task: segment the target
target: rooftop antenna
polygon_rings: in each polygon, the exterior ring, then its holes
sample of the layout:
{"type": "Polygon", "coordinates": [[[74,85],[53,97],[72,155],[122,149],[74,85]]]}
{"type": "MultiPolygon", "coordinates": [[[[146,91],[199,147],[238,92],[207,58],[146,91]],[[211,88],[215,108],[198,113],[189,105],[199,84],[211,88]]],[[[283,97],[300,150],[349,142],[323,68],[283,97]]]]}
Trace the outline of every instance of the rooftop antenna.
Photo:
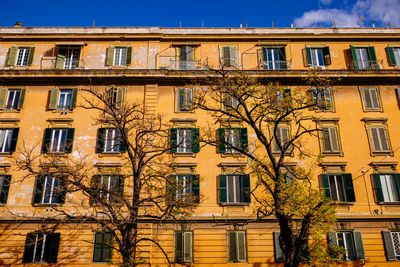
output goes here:
{"type": "Polygon", "coordinates": [[[314,27],[316,27],[316,21],[314,21],[314,27]]]}
{"type": "Polygon", "coordinates": [[[93,29],[95,26],[95,20],[93,20],[93,29]]]}
{"type": "Polygon", "coordinates": [[[204,29],[204,21],[202,21],[202,26],[204,29]]]}
{"type": "Polygon", "coordinates": [[[243,26],[241,22],[240,24],[240,28],[244,27],[243,26]]]}
{"type": "Polygon", "coordinates": [[[272,29],[274,27],[274,23],[272,19],[272,29]]]}
{"type": "Polygon", "coordinates": [[[291,28],[294,28],[294,24],[292,22],[291,24],[291,28]]]}
{"type": "Polygon", "coordinates": [[[333,26],[335,29],[336,27],[336,21],[334,21],[333,26]]]}
{"type": "Polygon", "coordinates": [[[246,17],[246,30],[248,28],[248,24],[247,19],[246,17]]]}
{"type": "Polygon", "coordinates": [[[388,25],[388,27],[391,28],[391,24],[389,20],[388,25]]]}
{"type": "Polygon", "coordinates": [[[180,20],[180,28],[182,28],[182,22],[180,20]]]}
{"type": "Polygon", "coordinates": [[[375,23],[372,23],[372,28],[375,28],[375,23]]]}

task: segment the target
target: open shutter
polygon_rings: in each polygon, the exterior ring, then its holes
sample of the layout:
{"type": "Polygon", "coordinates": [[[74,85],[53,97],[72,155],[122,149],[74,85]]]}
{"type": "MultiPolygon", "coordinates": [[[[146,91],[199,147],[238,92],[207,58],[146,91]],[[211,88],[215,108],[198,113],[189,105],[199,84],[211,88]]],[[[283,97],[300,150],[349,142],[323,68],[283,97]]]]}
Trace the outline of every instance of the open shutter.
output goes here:
{"type": "Polygon", "coordinates": [[[396,88],[395,91],[397,98],[397,100],[399,108],[400,108],[400,88],[396,88]]]}
{"type": "Polygon", "coordinates": [[[231,65],[230,58],[230,47],[228,46],[224,46],[222,50],[222,63],[224,67],[229,66],[231,65]]]}
{"type": "Polygon", "coordinates": [[[192,262],[192,232],[183,232],[183,261],[187,263],[190,262],[192,262]]]}
{"type": "Polygon", "coordinates": [[[8,89],[6,88],[1,88],[0,91],[0,109],[4,109],[6,104],[6,100],[8,92],[8,89]]]}
{"type": "Polygon", "coordinates": [[[330,231],[328,234],[328,238],[329,244],[338,246],[338,242],[337,235],[335,231],[330,231]]]}
{"type": "Polygon", "coordinates": [[[330,53],[329,46],[327,46],[323,48],[324,61],[325,65],[330,65],[331,63],[331,58],[330,53]]]}
{"type": "Polygon", "coordinates": [[[51,92],[50,97],[49,109],[52,110],[57,109],[59,98],[60,91],[59,88],[52,88],[51,92]]]}
{"type": "Polygon", "coordinates": [[[58,189],[59,191],[58,197],[56,201],[57,204],[63,204],[65,203],[66,189],[66,184],[64,179],[58,179],[59,183],[58,189]]]}
{"type": "Polygon", "coordinates": [[[237,244],[238,249],[238,253],[237,260],[240,261],[246,261],[246,235],[244,231],[241,231],[237,232],[237,240],[238,246],[237,244]]]}
{"type": "Polygon", "coordinates": [[[331,141],[332,149],[331,151],[334,152],[340,152],[338,138],[337,132],[337,128],[335,127],[329,127],[329,133],[331,141]]]}
{"type": "Polygon", "coordinates": [[[71,107],[71,109],[72,109],[76,107],[77,97],[78,92],[78,88],[73,88],[72,91],[71,107]]]}
{"type": "Polygon", "coordinates": [[[51,128],[46,128],[44,132],[43,144],[42,145],[42,153],[47,153],[49,151],[51,143],[52,133],[53,129],[51,128]]]}
{"type": "Polygon", "coordinates": [[[9,66],[15,65],[16,61],[17,51],[18,53],[18,47],[14,46],[10,48],[8,57],[7,64],[9,66]]]}
{"type": "Polygon", "coordinates": [[[240,145],[242,150],[247,151],[248,149],[248,139],[247,128],[240,128],[240,145]]]}
{"type": "Polygon", "coordinates": [[[397,193],[400,197],[400,173],[396,173],[393,175],[395,175],[395,179],[396,179],[395,183],[396,185],[397,193]]]}
{"type": "Polygon", "coordinates": [[[32,65],[34,56],[35,47],[30,47],[29,50],[28,58],[27,63],[28,66],[32,65]]]}
{"type": "Polygon", "coordinates": [[[377,203],[384,202],[384,199],[382,187],[379,174],[372,174],[374,186],[375,193],[377,203]]]}
{"type": "Polygon", "coordinates": [[[104,150],[104,140],[106,128],[99,128],[97,134],[96,152],[97,153],[102,153],[104,150]]]}
{"type": "Polygon", "coordinates": [[[40,204],[42,200],[43,190],[45,178],[44,176],[38,176],[36,180],[35,189],[34,187],[34,192],[33,203],[36,204],[40,204]]]}
{"type": "Polygon", "coordinates": [[[219,128],[218,131],[218,152],[220,153],[224,153],[226,152],[225,135],[225,129],[223,128],[219,128]]]}
{"type": "Polygon", "coordinates": [[[283,262],[285,261],[285,257],[283,252],[280,246],[279,242],[280,232],[273,232],[274,238],[275,257],[275,261],[278,262],[283,262]]]}
{"type": "Polygon", "coordinates": [[[73,144],[74,135],[75,129],[73,128],[68,128],[67,131],[66,145],[65,149],[65,153],[70,153],[72,152],[73,144]]]}
{"type": "Polygon", "coordinates": [[[285,47],[283,46],[281,47],[279,47],[279,68],[282,69],[287,69],[287,65],[286,56],[285,47]]]}
{"type": "Polygon", "coordinates": [[[126,59],[126,66],[129,66],[131,64],[132,58],[132,48],[130,45],[128,48],[127,46],[126,59]]]}
{"type": "Polygon", "coordinates": [[[56,69],[64,69],[65,59],[66,59],[64,55],[58,54],[57,56],[56,65],[56,69]]]}
{"type": "Polygon", "coordinates": [[[238,66],[238,54],[237,47],[235,46],[231,46],[230,49],[230,65],[234,67],[238,66]]]}
{"type": "Polygon", "coordinates": [[[263,63],[262,61],[263,65],[263,69],[268,69],[268,53],[267,53],[268,51],[266,47],[262,47],[262,55],[263,63]]]}
{"type": "Polygon", "coordinates": [[[250,176],[248,175],[242,175],[240,176],[241,190],[241,202],[244,203],[250,203],[251,201],[250,181],[250,176]]]}
{"type": "MultiPolygon", "coordinates": [[[[389,59],[389,64],[392,66],[397,65],[396,59],[394,54],[394,50],[393,47],[388,46],[386,49],[387,49],[387,51],[389,59]]],[[[399,63],[400,65],[400,62],[399,63]]]]}
{"type": "Polygon", "coordinates": [[[48,252],[46,257],[45,260],[48,263],[56,263],[57,261],[58,252],[60,239],[60,233],[54,233],[52,234],[48,234],[46,238],[50,239],[48,240],[46,240],[45,248],[45,252],[48,252]],[[48,250],[47,248],[48,245],[48,250]]]}
{"type": "Polygon", "coordinates": [[[23,259],[22,263],[29,263],[33,262],[35,246],[36,237],[36,233],[32,232],[33,233],[28,233],[26,236],[25,247],[23,259]]]}
{"type": "Polygon", "coordinates": [[[309,47],[306,47],[305,50],[306,55],[306,59],[307,65],[312,65],[311,50],[309,47]]]}
{"type": "Polygon", "coordinates": [[[123,106],[125,99],[125,88],[117,88],[116,104],[116,106],[120,107],[123,106]]]}
{"type": "Polygon", "coordinates": [[[347,202],[355,202],[355,197],[354,188],[353,184],[352,177],[351,173],[345,173],[344,175],[343,173],[344,186],[346,197],[347,202]]]}
{"type": "Polygon", "coordinates": [[[325,195],[327,198],[331,198],[331,193],[330,189],[329,180],[328,174],[321,174],[321,180],[322,188],[324,189],[325,195]]]}
{"type": "Polygon", "coordinates": [[[19,128],[13,128],[11,143],[10,148],[10,153],[16,152],[15,151],[19,133],[19,128]]]}
{"type": "Polygon", "coordinates": [[[237,257],[237,247],[236,232],[234,231],[229,231],[228,233],[228,237],[229,259],[230,262],[235,262],[238,260],[237,257]]]}
{"type": "Polygon", "coordinates": [[[391,235],[392,235],[390,231],[382,231],[383,240],[386,254],[386,257],[388,261],[393,261],[397,260],[395,253],[391,235]]]}
{"type": "Polygon", "coordinates": [[[115,48],[111,46],[107,48],[107,50],[106,55],[107,53],[106,64],[107,66],[111,66],[114,65],[114,52],[115,48]]]}
{"type": "Polygon", "coordinates": [[[359,69],[357,57],[356,52],[356,50],[354,46],[350,45],[350,48],[352,56],[353,61],[354,69],[359,69]]]}
{"type": "Polygon", "coordinates": [[[226,175],[219,175],[219,203],[226,203],[227,201],[227,192],[226,179],[226,175]]]}
{"type": "Polygon", "coordinates": [[[175,262],[181,263],[182,261],[183,263],[183,232],[175,232],[175,262]]]}
{"type": "Polygon", "coordinates": [[[361,232],[357,231],[353,231],[354,242],[357,259],[361,260],[365,260],[365,253],[363,243],[362,236],[361,232]]]}
{"type": "Polygon", "coordinates": [[[25,90],[24,88],[20,90],[20,96],[18,104],[17,109],[19,109],[19,110],[23,108],[24,100],[25,100],[26,88],[25,90]]]}
{"type": "Polygon", "coordinates": [[[177,151],[177,128],[171,128],[170,131],[170,152],[172,153],[176,153],[177,151]]]}
{"type": "Polygon", "coordinates": [[[199,128],[193,128],[191,129],[192,133],[192,152],[194,153],[198,153],[200,150],[200,132],[199,128]]]}
{"type": "Polygon", "coordinates": [[[125,153],[127,150],[127,145],[124,139],[124,137],[123,139],[121,133],[119,133],[119,152],[121,153],[125,153]]]}
{"type": "Polygon", "coordinates": [[[195,197],[194,201],[195,203],[199,203],[200,195],[199,196],[200,186],[199,175],[193,175],[191,176],[192,182],[192,192],[194,199],[195,197]]]}
{"type": "Polygon", "coordinates": [[[1,180],[0,187],[0,203],[2,204],[6,204],[8,196],[9,189],[11,180],[11,175],[4,175],[0,176],[0,182],[1,180]]]}
{"type": "Polygon", "coordinates": [[[374,47],[371,46],[367,48],[369,58],[371,65],[376,65],[377,63],[377,59],[374,47]]]}

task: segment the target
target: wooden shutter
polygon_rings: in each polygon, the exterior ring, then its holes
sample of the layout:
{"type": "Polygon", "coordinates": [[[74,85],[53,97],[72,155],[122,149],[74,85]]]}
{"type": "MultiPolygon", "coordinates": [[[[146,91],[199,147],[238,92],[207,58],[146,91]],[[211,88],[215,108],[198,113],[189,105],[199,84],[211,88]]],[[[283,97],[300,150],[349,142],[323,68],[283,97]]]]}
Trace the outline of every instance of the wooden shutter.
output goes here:
{"type": "MultiPolygon", "coordinates": [[[[387,49],[388,56],[389,60],[389,64],[392,66],[398,65],[397,64],[396,59],[394,54],[394,50],[393,47],[388,46],[386,49],[387,49]]],[[[400,62],[399,63],[400,65],[400,62]]]]}
{"type": "Polygon", "coordinates": [[[369,58],[371,65],[377,64],[377,59],[374,47],[371,46],[367,48],[369,58]]]}
{"type": "Polygon", "coordinates": [[[325,128],[324,133],[324,139],[328,139],[323,141],[324,145],[326,145],[325,150],[326,148],[325,152],[340,152],[339,144],[338,140],[337,129],[336,127],[327,127],[329,128],[325,128]],[[327,144],[329,141],[329,146],[327,146],[327,144]]]}
{"type": "Polygon", "coordinates": [[[325,46],[327,47],[323,47],[324,64],[325,65],[331,65],[331,58],[330,53],[329,46],[325,46]]]}
{"type": "Polygon", "coordinates": [[[229,50],[230,50],[230,65],[234,67],[236,67],[238,64],[238,54],[237,47],[235,46],[231,46],[229,50]]]}
{"type": "Polygon", "coordinates": [[[266,47],[262,47],[262,56],[263,62],[262,60],[263,69],[268,69],[268,63],[267,65],[268,59],[268,53],[267,53],[268,51],[266,47]]]}
{"type": "Polygon", "coordinates": [[[225,135],[225,128],[219,128],[218,131],[218,152],[220,153],[224,153],[226,152],[225,135]]]}
{"type": "Polygon", "coordinates": [[[222,49],[222,63],[224,67],[229,66],[231,65],[230,58],[230,47],[228,46],[224,46],[222,49]]]}
{"type": "Polygon", "coordinates": [[[328,238],[329,244],[338,246],[338,244],[337,233],[334,231],[330,231],[328,234],[328,238]]]}
{"type": "Polygon", "coordinates": [[[371,98],[372,104],[372,108],[375,109],[380,109],[380,103],[377,89],[375,88],[371,88],[369,89],[370,91],[371,98]]]}
{"type": "Polygon", "coordinates": [[[106,128],[99,128],[97,132],[96,152],[96,153],[100,153],[104,152],[105,138],[105,134],[106,128]]]}
{"type": "Polygon", "coordinates": [[[395,173],[394,175],[397,192],[398,196],[400,196],[400,173],[395,173]]]}
{"type": "Polygon", "coordinates": [[[183,232],[175,232],[175,262],[179,263],[183,262],[183,232]]]}
{"type": "Polygon", "coordinates": [[[27,63],[28,66],[32,65],[34,56],[35,47],[30,47],[29,50],[28,58],[27,63]]]}
{"type": "Polygon", "coordinates": [[[105,262],[111,258],[111,253],[112,237],[112,233],[102,232],[96,232],[95,234],[95,238],[93,256],[93,262],[105,262]]]}
{"type": "Polygon", "coordinates": [[[349,202],[354,202],[356,201],[355,196],[354,188],[353,184],[352,175],[351,173],[344,173],[343,176],[344,187],[346,196],[346,201],[349,202]]]}
{"type": "Polygon", "coordinates": [[[354,46],[350,45],[350,48],[352,56],[353,61],[354,69],[359,69],[359,68],[356,52],[356,48],[354,46]]]}
{"type": "Polygon", "coordinates": [[[361,260],[365,260],[365,253],[363,243],[362,236],[361,232],[357,231],[353,231],[354,242],[357,259],[361,260]]]}
{"type": "Polygon", "coordinates": [[[273,232],[274,238],[275,257],[275,261],[278,262],[283,262],[285,261],[285,257],[283,251],[280,246],[279,242],[280,232],[273,232]]]}
{"type": "Polygon", "coordinates": [[[65,59],[66,59],[64,55],[59,54],[57,55],[56,64],[56,69],[64,69],[65,59]]]}
{"type": "Polygon", "coordinates": [[[102,246],[103,252],[103,259],[104,261],[108,261],[111,259],[112,255],[112,247],[113,237],[112,233],[108,232],[103,232],[103,248],[102,246]]]}
{"type": "Polygon", "coordinates": [[[9,66],[15,65],[16,63],[16,59],[18,51],[18,47],[14,46],[10,48],[8,57],[7,64],[9,66]]]}
{"type": "Polygon", "coordinates": [[[121,133],[117,130],[119,135],[118,134],[119,138],[119,152],[121,153],[125,153],[127,151],[127,147],[128,145],[126,141],[129,141],[127,140],[126,140],[123,138],[121,133]]]}
{"type": "Polygon", "coordinates": [[[247,151],[248,149],[248,139],[247,128],[240,128],[240,146],[242,150],[247,151]]]}
{"type": "Polygon", "coordinates": [[[366,88],[362,89],[364,101],[365,109],[368,110],[379,110],[380,108],[380,102],[377,89],[375,88],[366,88]]]}
{"type": "Polygon", "coordinates": [[[372,174],[372,175],[374,186],[376,201],[379,203],[384,202],[383,190],[382,187],[380,179],[380,175],[378,174],[372,174]]]}
{"type": "Polygon", "coordinates": [[[193,128],[191,129],[192,135],[192,152],[194,153],[198,153],[200,150],[200,132],[199,128],[193,128]]]}
{"type": "Polygon", "coordinates": [[[107,53],[106,64],[108,66],[113,66],[114,64],[114,54],[115,48],[111,46],[107,48],[107,50],[106,55],[107,53]]]}
{"type": "Polygon", "coordinates": [[[192,262],[192,232],[183,232],[183,261],[186,263],[192,262]]]}
{"type": "Polygon", "coordinates": [[[116,103],[113,103],[118,107],[122,107],[124,103],[125,99],[125,88],[117,88],[116,103]]]}
{"type": "Polygon", "coordinates": [[[393,244],[392,239],[392,235],[391,231],[382,231],[383,241],[385,249],[387,261],[396,261],[397,259],[395,253],[393,244]]]}
{"type": "Polygon", "coordinates": [[[246,235],[244,231],[238,231],[237,234],[237,243],[238,251],[237,260],[240,261],[246,261],[246,235]]]}
{"type": "Polygon", "coordinates": [[[73,128],[68,128],[67,130],[67,134],[65,148],[65,153],[70,153],[72,152],[74,136],[75,129],[73,128]]]}
{"type": "Polygon", "coordinates": [[[11,153],[15,152],[19,133],[19,128],[13,128],[12,137],[11,139],[10,152],[11,153]]]}
{"type": "Polygon", "coordinates": [[[399,108],[400,108],[400,88],[396,88],[395,91],[397,98],[397,100],[399,108]]]}
{"type": "Polygon", "coordinates": [[[50,110],[54,110],[57,109],[59,98],[60,91],[59,88],[55,88],[57,87],[53,88],[52,88],[50,96],[49,108],[50,110]]]}
{"type": "Polygon", "coordinates": [[[332,148],[330,140],[330,133],[329,128],[325,128],[325,127],[321,129],[322,137],[323,152],[332,152],[332,148]]]}
{"type": "Polygon", "coordinates": [[[26,235],[25,247],[23,259],[22,263],[29,263],[33,262],[35,248],[36,234],[37,233],[31,232],[26,235]]]}
{"type": "Polygon", "coordinates": [[[23,108],[24,100],[25,100],[26,88],[25,90],[24,88],[20,90],[20,96],[18,104],[17,109],[19,109],[19,110],[23,108]]]}
{"type": "Polygon", "coordinates": [[[306,61],[307,65],[312,65],[311,49],[308,47],[305,48],[306,57],[306,61]]]}
{"type": "Polygon", "coordinates": [[[282,69],[287,69],[286,55],[285,48],[284,46],[280,47],[279,48],[279,68],[282,69]]]}
{"type": "Polygon", "coordinates": [[[8,89],[6,88],[1,88],[0,91],[0,109],[4,109],[6,104],[7,95],[8,93],[8,89]]]}
{"type": "Polygon", "coordinates": [[[44,184],[45,180],[45,176],[38,176],[36,180],[36,182],[34,192],[33,203],[36,204],[41,204],[42,200],[44,184]]]}
{"type": "Polygon", "coordinates": [[[237,247],[236,232],[234,231],[229,231],[228,234],[228,245],[229,253],[228,251],[229,257],[229,261],[231,262],[235,262],[238,260],[237,257],[237,247]]]}
{"type": "Polygon", "coordinates": [[[191,185],[192,193],[194,198],[194,202],[197,203],[201,202],[200,201],[200,197],[199,193],[200,189],[200,184],[199,175],[191,175],[191,185]]]}
{"type": "Polygon", "coordinates": [[[226,180],[227,176],[225,175],[219,175],[219,203],[226,203],[227,201],[227,188],[226,184],[227,182],[226,180]]]}
{"type": "Polygon", "coordinates": [[[58,251],[60,239],[60,233],[54,233],[50,234],[47,234],[46,239],[44,253],[44,258],[45,262],[50,263],[56,263],[57,261],[58,251]]]}
{"type": "Polygon", "coordinates": [[[131,64],[132,58],[132,47],[130,46],[126,48],[127,52],[126,50],[126,66],[129,66],[131,64]]]}
{"type": "Polygon", "coordinates": [[[383,127],[379,127],[378,130],[380,140],[382,151],[387,151],[391,150],[389,148],[388,140],[386,132],[386,129],[383,127]]]}
{"type": "MultiPolygon", "coordinates": [[[[275,140],[274,152],[279,153],[281,153],[281,151],[278,145],[278,141],[282,148],[283,149],[285,149],[285,147],[289,139],[289,129],[286,127],[279,127],[277,130],[277,139],[279,140],[275,140]]],[[[286,152],[285,150],[284,153],[286,154],[290,154],[290,148],[287,148],[286,152]]]]}
{"type": "Polygon", "coordinates": [[[1,184],[0,197],[0,203],[2,204],[6,204],[7,202],[8,195],[11,179],[11,175],[2,175],[0,178],[1,179],[3,180],[1,184]]]}
{"type": "Polygon", "coordinates": [[[170,152],[172,153],[176,153],[177,151],[177,130],[179,129],[175,128],[171,128],[170,131],[170,152]]]}
{"type": "Polygon", "coordinates": [[[332,198],[331,195],[329,180],[329,178],[328,174],[321,174],[320,177],[321,175],[321,180],[322,188],[324,189],[325,195],[328,198],[332,198]]]}
{"type": "Polygon", "coordinates": [[[240,175],[241,194],[241,200],[239,200],[243,203],[249,203],[251,202],[251,198],[250,181],[250,176],[248,175],[240,175]]]}
{"type": "Polygon", "coordinates": [[[78,92],[78,88],[72,88],[72,92],[71,105],[71,109],[72,109],[76,107],[77,97],[78,92]]]}
{"type": "Polygon", "coordinates": [[[333,102],[332,93],[330,88],[325,88],[324,93],[324,109],[327,110],[333,110],[333,102]]]}
{"type": "Polygon", "coordinates": [[[53,129],[51,128],[46,128],[44,132],[44,135],[42,147],[42,153],[48,153],[48,152],[50,148],[52,135],[53,129]]]}

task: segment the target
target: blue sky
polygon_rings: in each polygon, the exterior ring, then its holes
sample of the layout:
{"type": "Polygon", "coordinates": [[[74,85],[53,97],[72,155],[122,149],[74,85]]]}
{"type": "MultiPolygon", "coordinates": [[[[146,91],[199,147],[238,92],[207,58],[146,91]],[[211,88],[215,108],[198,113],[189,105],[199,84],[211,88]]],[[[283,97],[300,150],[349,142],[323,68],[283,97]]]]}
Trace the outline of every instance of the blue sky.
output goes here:
{"type": "Polygon", "coordinates": [[[334,20],[338,27],[370,27],[373,21],[377,27],[387,27],[389,20],[392,27],[400,27],[400,0],[279,0],[270,0],[258,1],[248,0],[212,1],[208,0],[198,1],[168,1],[106,0],[57,0],[1,0],[2,12],[0,19],[0,26],[12,26],[17,21],[22,21],[25,26],[92,26],[95,19],[95,26],[146,26],[179,27],[181,22],[183,27],[201,27],[204,23],[204,27],[239,27],[241,22],[245,27],[246,19],[249,27],[271,27],[273,21],[275,27],[289,27],[292,22],[297,27],[324,27],[332,27],[334,20]]]}

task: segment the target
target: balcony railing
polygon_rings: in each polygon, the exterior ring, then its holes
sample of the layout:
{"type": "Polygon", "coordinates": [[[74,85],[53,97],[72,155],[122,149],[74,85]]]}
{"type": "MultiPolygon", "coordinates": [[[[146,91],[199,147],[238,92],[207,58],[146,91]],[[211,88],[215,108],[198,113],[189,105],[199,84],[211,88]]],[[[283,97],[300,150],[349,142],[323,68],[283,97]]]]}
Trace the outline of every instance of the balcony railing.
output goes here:
{"type": "Polygon", "coordinates": [[[160,68],[168,69],[173,70],[200,70],[202,69],[202,65],[200,60],[184,61],[172,59],[170,59],[169,64],[160,66],[160,68]]]}
{"type": "Polygon", "coordinates": [[[382,64],[383,60],[377,61],[379,60],[353,60],[353,62],[351,62],[349,67],[352,69],[357,70],[375,70],[382,69],[382,64]]]}
{"type": "Polygon", "coordinates": [[[263,61],[261,62],[260,63],[260,69],[269,70],[287,70],[290,63],[290,61],[263,61]]]}

